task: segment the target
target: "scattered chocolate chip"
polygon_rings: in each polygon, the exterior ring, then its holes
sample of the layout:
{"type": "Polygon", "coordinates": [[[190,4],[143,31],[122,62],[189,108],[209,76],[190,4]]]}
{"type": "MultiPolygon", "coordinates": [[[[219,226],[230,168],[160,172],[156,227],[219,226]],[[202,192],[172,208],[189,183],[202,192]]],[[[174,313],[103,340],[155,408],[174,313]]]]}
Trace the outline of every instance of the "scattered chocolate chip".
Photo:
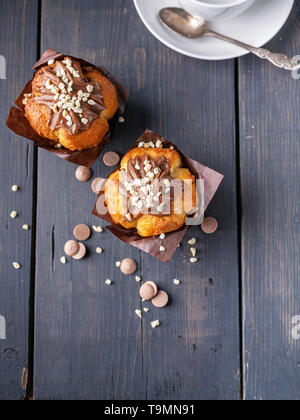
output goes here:
{"type": "Polygon", "coordinates": [[[21,269],[21,265],[17,262],[13,262],[13,267],[17,270],[21,269]]]}
{"type": "Polygon", "coordinates": [[[218,228],[218,223],[216,219],[212,217],[208,217],[206,218],[205,218],[201,226],[202,231],[207,234],[212,234],[216,232],[218,228]]]}
{"type": "Polygon", "coordinates": [[[17,192],[19,190],[19,186],[17,185],[13,185],[12,187],[12,191],[15,192],[17,192]]]}
{"type": "Polygon", "coordinates": [[[153,305],[159,308],[161,308],[165,307],[168,303],[169,298],[167,293],[161,290],[159,290],[157,294],[151,301],[153,305]]]}
{"type": "Polygon", "coordinates": [[[142,311],[138,309],[136,311],[135,309],[135,314],[140,318],[142,318],[142,311]]]}
{"type": "Polygon", "coordinates": [[[79,166],[76,171],[76,179],[81,182],[86,182],[91,178],[92,174],[91,169],[87,168],[83,166],[79,166]]]}
{"type": "Polygon", "coordinates": [[[69,256],[73,256],[79,252],[79,244],[78,242],[74,240],[67,241],[64,247],[64,250],[65,254],[69,256]]]}
{"type": "Polygon", "coordinates": [[[119,163],[120,159],[119,155],[115,152],[106,152],[103,157],[103,161],[105,165],[111,167],[115,166],[119,163]]]}
{"type": "Polygon", "coordinates": [[[137,264],[133,259],[127,258],[121,262],[121,264],[120,268],[122,273],[126,275],[131,275],[135,273],[137,269],[137,264]]]}
{"type": "Polygon", "coordinates": [[[66,264],[67,262],[67,260],[65,256],[63,256],[63,258],[62,256],[60,260],[62,264],[66,264]]]}
{"type": "Polygon", "coordinates": [[[18,212],[16,211],[12,211],[10,215],[11,218],[16,219],[14,218],[18,217],[18,212]]]}
{"type": "Polygon", "coordinates": [[[80,242],[78,243],[79,247],[79,251],[74,255],[72,255],[72,258],[76,260],[80,260],[84,258],[86,254],[87,251],[85,245],[80,242]]]}
{"type": "Polygon", "coordinates": [[[152,328],[156,328],[156,327],[160,326],[160,321],[158,320],[156,320],[152,322],[151,323],[152,328]]]}
{"type": "Polygon", "coordinates": [[[99,178],[94,179],[91,184],[91,188],[92,190],[95,194],[99,194],[101,190],[102,192],[103,190],[103,188],[106,181],[106,179],[98,177],[99,178]]]}
{"type": "Polygon", "coordinates": [[[141,298],[145,300],[149,300],[153,299],[155,295],[155,291],[153,287],[149,284],[145,284],[141,286],[139,293],[141,298]]]}
{"type": "Polygon", "coordinates": [[[74,235],[76,239],[80,241],[84,241],[88,239],[90,237],[91,233],[90,227],[84,224],[78,224],[74,229],[74,235]]]}
{"type": "Polygon", "coordinates": [[[155,282],[151,281],[149,281],[143,284],[150,284],[148,285],[152,286],[153,289],[155,294],[154,295],[153,297],[157,295],[158,291],[158,288],[155,282]]]}

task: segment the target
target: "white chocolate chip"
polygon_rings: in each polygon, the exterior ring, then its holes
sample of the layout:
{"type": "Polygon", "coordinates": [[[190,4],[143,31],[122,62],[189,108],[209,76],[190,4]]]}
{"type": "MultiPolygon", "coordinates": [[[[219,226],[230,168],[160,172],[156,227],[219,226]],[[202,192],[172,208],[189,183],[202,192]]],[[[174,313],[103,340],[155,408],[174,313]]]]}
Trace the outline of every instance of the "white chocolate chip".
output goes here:
{"type": "Polygon", "coordinates": [[[60,260],[62,264],[66,264],[67,262],[67,260],[65,256],[63,256],[63,258],[62,256],[60,260]]]}
{"type": "Polygon", "coordinates": [[[19,270],[21,267],[21,265],[17,262],[13,262],[13,267],[17,270],[19,270]]]}
{"type": "Polygon", "coordinates": [[[121,123],[124,123],[125,121],[124,117],[120,116],[118,120],[120,124],[121,123]]]}
{"type": "Polygon", "coordinates": [[[102,254],[103,253],[103,249],[99,247],[96,248],[96,253],[98,254],[102,254]]]}
{"type": "Polygon", "coordinates": [[[196,251],[197,253],[196,248],[190,248],[190,250],[194,258],[196,255],[196,251]]]}
{"type": "Polygon", "coordinates": [[[52,65],[56,62],[54,61],[56,60],[52,59],[48,61],[48,65],[52,65]]]}
{"type": "Polygon", "coordinates": [[[92,106],[96,105],[96,102],[93,100],[88,100],[88,104],[92,106]]]}
{"type": "Polygon", "coordinates": [[[12,211],[10,215],[11,218],[15,219],[18,215],[17,211],[12,211]]]}
{"type": "Polygon", "coordinates": [[[173,283],[178,286],[178,284],[179,286],[181,282],[177,279],[175,279],[174,278],[173,283]]]}
{"type": "Polygon", "coordinates": [[[112,283],[113,282],[109,279],[108,279],[104,282],[108,285],[111,285],[112,283]]]}
{"type": "Polygon", "coordinates": [[[27,224],[25,224],[22,226],[23,230],[24,230],[28,231],[30,228],[31,227],[27,224]]]}
{"type": "Polygon", "coordinates": [[[135,279],[138,283],[139,282],[141,281],[141,277],[140,276],[136,276],[135,279]]]}
{"type": "Polygon", "coordinates": [[[118,266],[118,269],[121,265],[121,262],[119,261],[118,260],[115,264],[117,268],[118,266]]]}
{"type": "Polygon", "coordinates": [[[198,260],[198,259],[193,257],[191,258],[190,259],[191,264],[192,263],[196,263],[198,260]]]}
{"type": "Polygon", "coordinates": [[[165,236],[167,236],[163,233],[158,237],[163,240],[164,238],[165,240],[165,236]]]}
{"type": "Polygon", "coordinates": [[[91,85],[88,85],[87,87],[87,91],[90,93],[92,93],[94,89],[95,88],[91,85]]]}
{"type": "Polygon", "coordinates": [[[160,326],[160,321],[158,320],[156,320],[152,322],[151,323],[152,328],[156,328],[156,327],[160,326]]]}
{"type": "Polygon", "coordinates": [[[135,309],[135,314],[140,318],[142,318],[142,311],[137,309],[136,311],[135,309]]]}
{"type": "Polygon", "coordinates": [[[166,249],[162,244],[159,249],[160,252],[165,252],[166,250],[166,249]]]}
{"type": "Polygon", "coordinates": [[[148,312],[150,309],[146,307],[143,308],[144,312],[148,312]]]}
{"type": "Polygon", "coordinates": [[[87,125],[89,121],[87,120],[89,119],[83,118],[82,117],[81,122],[85,125],[87,125]]]}
{"type": "Polygon", "coordinates": [[[19,190],[19,186],[17,185],[13,185],[12,187],[12,191],[15,192],[17,192],[19,190]]]}
{"type": "Polygon", "coordinates": [[[195,245],[197,241],[196,238],[193,238],[189,240],[188,243],[190,245],[195,245]]]}
{"type": "Polygon", "coordinates": [[[156,147],[159,148],[162,146],[162,141],[161,140],[157,140],[156,143],[156,147]]]}
{"type": "Polygon", "coordinates": [[[101,226],[97,226],[93,225],[92,227],[94,231],[98,233],[102,233],[103,232],[103,228],[101,226]]]}
{"type": "Polygon", "coordinates": [[[132,219],[132,217],[130,213],[126,214],[125,218],[126,217],[128,221],[131,221],[132,219]]]}

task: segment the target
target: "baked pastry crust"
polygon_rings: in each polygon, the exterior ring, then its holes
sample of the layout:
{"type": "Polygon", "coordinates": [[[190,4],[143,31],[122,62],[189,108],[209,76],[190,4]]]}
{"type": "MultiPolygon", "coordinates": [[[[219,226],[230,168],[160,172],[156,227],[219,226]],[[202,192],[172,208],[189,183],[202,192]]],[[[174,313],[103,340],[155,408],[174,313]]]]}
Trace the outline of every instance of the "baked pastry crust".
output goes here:
{"type": "Polygon", "coordinates": [[[120,168],[109,176],[104,188],[105,202],[110,216],[114,224],[118,224],[127,229],[136,229],[138,234],[143,237],[157,236],[163,233],[168,233],[177,230],[185,224],[187,216],[196,205],[196,190],[195,177],[187,168],[183,168],[182,160],[180,155],[175,149],[159,147],[151,148],[139,147],[131,150],[125,155],[121,162],[120,168]],[[150,162],[163,158],[169,162],[169,172],[168,176],[173,179],[181,181],[180,185],[188,184],[191,191],[188,200],[184,194],[174,195],[171,204],[169,214],[139,214],[131,220],[127,220],[128,212],[127,202],[120,192],[120,184],[122,181],[122,173],[127,172],[129,164],[137,158],[141,160],[145,159],[145,155],[150,162]]]}
{"type": "MultiPolygon", "coordinates": [[[[26,95],[25,104],[25,115],[33,129],[41,136],[50,140],[55,144],[59,143],[64,147],[72,151],[77,151],[93,148],[99,145],[109,130],[109,120],[113,118],[119,107],[117,96],[116,88],[107,78],[91,67],[82,67],[78,62],[67,57],[39,69],[36,73],[32,83],[32,94],[26,95]],[[89,95],[85,103],[79,101],[78,109],[83,108],[81,113],[75,113],[76,105],[71,109],[56,108],[55,111],[71,116],[74,124],[67,125],[68,120],[64,121],[62,115],[60,117],[61,121],[51,126],[54,113],[53,108],[55,92],[49,90],[50,99],[45,101],[40,101],[40,99],[45,97],[47,76],[51,71],[54,75],[49,84],[53,89],[58,88],[59,82],[64,83],[62,80],[56,79],[55,74],[59,65],[64,66],[65,60],[70,60],[74,69],[78,72],[79,78],[75,77],[64,67],[66,71],[65,88],[65,96],[71,97],[79,91],[71,92],[72,87],[68,84],[67,80],[73,81],[74,87],[79,82],[82,86],[82,91],[89,95]],[[93,86],[94,92],[87,93],[86,86],[93,86]]],[[[55,101],[59,101],[58,97],[55,101]]]]}

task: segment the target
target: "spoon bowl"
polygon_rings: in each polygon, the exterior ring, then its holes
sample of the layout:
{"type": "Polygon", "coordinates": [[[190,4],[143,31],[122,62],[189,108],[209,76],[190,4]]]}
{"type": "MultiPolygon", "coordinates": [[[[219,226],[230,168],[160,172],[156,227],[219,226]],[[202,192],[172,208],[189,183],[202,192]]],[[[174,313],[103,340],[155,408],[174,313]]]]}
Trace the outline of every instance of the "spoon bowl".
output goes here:
{"type": "Polygon", "coordinates": [[[180,8],[172,8],[171,7],[160,10],[159,15],[162,22],[169,28],[181,35],[191,39],[200,37],[204,35],[207,30],[206,24],[203,18],[197,18],[191,15],[184,10],[180,8]]]}

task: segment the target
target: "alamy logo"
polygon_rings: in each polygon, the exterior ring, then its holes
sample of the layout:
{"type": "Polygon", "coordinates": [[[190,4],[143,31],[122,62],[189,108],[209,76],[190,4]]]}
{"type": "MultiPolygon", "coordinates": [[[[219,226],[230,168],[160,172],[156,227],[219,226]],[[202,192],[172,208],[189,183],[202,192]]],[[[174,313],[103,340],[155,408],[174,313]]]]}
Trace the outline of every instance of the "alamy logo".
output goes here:
{"type": "Polygon", "coordinates": [[[0,340],[5,340],[6,338],[6,322],[5,317],[0,315],[0,340]]]}
{"type": "Polygon", "coordinates": [[[292,320],[292,325],[294,326],[292,330],[292,338],[295,340],[299,340],[300,338],[300,315],[296,315],[298,316],[294,316],[292,320]]]}
{"type": "Polygon", "coordinates": [[[4,56],[0,55],[0,80],[5,80],[6,78],[6,61],[4,56]]]}

